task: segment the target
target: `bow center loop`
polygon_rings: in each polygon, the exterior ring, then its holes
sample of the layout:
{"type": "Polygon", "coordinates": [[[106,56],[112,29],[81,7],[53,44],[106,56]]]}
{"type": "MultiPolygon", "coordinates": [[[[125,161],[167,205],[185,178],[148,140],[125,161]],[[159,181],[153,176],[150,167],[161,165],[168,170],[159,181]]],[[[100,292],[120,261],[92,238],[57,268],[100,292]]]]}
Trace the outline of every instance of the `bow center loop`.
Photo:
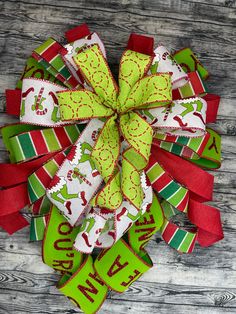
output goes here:
{"type": "Polygon", "coordinates": [[[104,101],[104,105],[109,108],[113,110],[116,110],[118,106],[117,103],[116,99],[115,101],[113,100],[107,99],[105,100],[104,101]]]}
{"type": "Polygon", "coordinates": [[[115,122],[115,123],[119,125],[121,120],[122,116],[128,114],[127,112],[122,112],[119,108],[117,109],[113,109],[113,118],[115,122]]]}
{"type": "Polygon", "coordinates": [[[123,110],[121,105],[120,104],[118,100],[116,100],[118,101],[114,103],[108,102],[104,103],[105,107],[109,108],[113,111],[112,118],[114,122],[115,120],[115,123],[119,124],[120,122],[121,116],[127,113],[127,111],[123,110]]]}
{"type": "Polygon", "coordinates": [[[104,102],[104,106],[112,110],[113,112],[113,116],[116,116],[117,119],[119,119],[119,116],[122,112],[122,107],[119,102],[117,98],[116,101],[113,101],[107,100],[104,102]]]}

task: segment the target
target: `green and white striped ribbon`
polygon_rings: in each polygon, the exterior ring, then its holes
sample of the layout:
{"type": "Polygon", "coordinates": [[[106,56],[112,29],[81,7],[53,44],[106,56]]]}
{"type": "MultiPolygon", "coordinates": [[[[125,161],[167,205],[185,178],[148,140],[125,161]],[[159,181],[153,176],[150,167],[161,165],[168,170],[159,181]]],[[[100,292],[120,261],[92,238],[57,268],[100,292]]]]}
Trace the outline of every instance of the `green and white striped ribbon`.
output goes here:
{"type": "Polygon", "coordinates": [[[67,155],[67,151],[63,152],[61,152],[56,155],[33,173],[28,178],[28,191],[30,203],[34,203],[35,202],[45,195],[46,191],[46,189],[49,185],[51,181],[54,176],[67,155]]]}
{"type": "Polygon", "coordinates": [[[74,124],[76,125],[69,125],[61,127],[55,128],[48,128],[40,130],[34,130],[27,132],[22,133],[12,137],[9,140],[16,162],[21,162],[35,158],[42,155],[47,154],[51,152],[56,152],[61,150],[69,146],[75,142],[79,138],[80,133],[84,126],[74,124]]]}
{"type": "Polygon", "coordinates": [[[39,241],[43,240],[44,234],[49,215],[47,214],[45,215],[38,216],[34,216],[31,218],[30,229],[30,241],[39,241]]]}
{"type": "Polygon", "coordinates": [[[159,196],[160,196],[180,211],[182,212],[186,212],[188,207],[189,193],[187,189],[178,183],[169,175],[168,174],[161,166],[158,162],[154,162],[147,170],[146,173],[153,187],[157,192],[159,196]]]}
{"type": "Polygon", "coordinates": [[[154,138],[154,144],[158,145],[158,146],[167,151],[179,156],[191,159],[199,159],[208,140],[210,136],[208,132],[206,134],[200,137],[192,137],[178,136],[162,134],[157,133],[154,138]]]}
{"type": "Polygon", "coordinates": [[[164,222],[160,229],[160,230],[162,237],[167,244],[171,247],[183,253],[189,253],[193,251],[197,236],[197,232],[195,230],[191,231],[189,231],[186,229],[182,227],[177,226],[175,223],[171,222],[171,218],[178,214],[178,210],[174,208],[171,204],[165,201],[164,200],[161,204],[164,214],[165,217],[164,222]]]}

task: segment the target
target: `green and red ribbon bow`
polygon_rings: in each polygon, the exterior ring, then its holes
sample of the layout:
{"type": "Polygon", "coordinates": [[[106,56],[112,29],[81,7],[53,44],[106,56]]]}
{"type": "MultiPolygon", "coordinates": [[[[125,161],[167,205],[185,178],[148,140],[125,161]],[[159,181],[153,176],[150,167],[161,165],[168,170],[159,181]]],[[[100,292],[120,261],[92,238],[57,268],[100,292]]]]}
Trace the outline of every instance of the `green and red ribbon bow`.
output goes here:
{"type": "Polygon", "coordinates": [[[219,103],[219,96],[207,93],[202,81],[208,77],[208,72],[188,47],[172,55],[161,45],[153,52],[153,38],[132,34],[127,47],[121,58],[118,85],[113,78],[106,60],[105,47],[96,33],[91,33],[85,24],[65,33],[69,44],[62,46],[51,37],[36,49],[28,60],[25,70],[15,90],[6,90],[7,112],[20,117],[22,122],[2,127],[2,137],[8,151],[11,163],[0,165],[2,173],[0,180],[0,226],[11,234],[29,224],[21,213],[21,209],[28,207],[32,215],[30,230],[30,240],[43,240],[43,262],[62,274],[57,288],[86,313],[94,313],[101,307],[109,289],[122,293],[137,279],[152,266],[152,262],[144,247],[158,230],[167,244],[180,252],[191,253],[197,240],[201,246],[208,246],[223,238],[223,234],[219,210],[203,203],[212,200],[213,176],[200,168],[213,169],[220,167],[221,158],[220,136],[213,130],[205,127],[206,123],[215,122],[219,103]],[[181,227],[174,221],[179,212],[185,213],[192,224],[191,228],[181,227]],[[98,257],[93,251],[94,247],[100,248],[98,257]]]}
{"type": "Polygon", "coordinates": [[[141,187],[140,171],[147,166],[149,158],[153,135],[153,129],[136,110],[145,110],[166,105],[172,101],[170,73],[157,73],[153,75],[146,76],[151,64],[153,57],[130,50],[125,51],[120,62],[119,89],[113,77],[98,45],[93,46],[78,54],[74,59],[85,79],[94,90],[90,91],[84,89],[76,91],[63,91],[58,93],[58,100],[62,121],[98,119],[104,118],[105,122],[99,134],[91,154],[91,158],[106,184],[104,188],[94,197],[93,206],[98,206],[112,210],[117,209],[125,198],[139,210],[143,201],[143,191],[141,187]],[[123,149],[121,170],[119,170],[118,164],[121,148],[121,137],[127,144],[127,148],[123,149]]]}

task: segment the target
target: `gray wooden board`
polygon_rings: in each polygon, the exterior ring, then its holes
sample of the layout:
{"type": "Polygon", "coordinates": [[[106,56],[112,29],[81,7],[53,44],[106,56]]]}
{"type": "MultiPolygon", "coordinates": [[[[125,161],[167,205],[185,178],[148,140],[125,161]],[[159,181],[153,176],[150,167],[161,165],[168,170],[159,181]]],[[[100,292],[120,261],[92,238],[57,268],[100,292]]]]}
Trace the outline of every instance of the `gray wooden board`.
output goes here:
{"type": "MultiPolygon", "coordinates": [[[[191,46],[203,63],[212,72],[208,85],[211,92],[220,94],[222,97],[217,124],[212,126],[222,135],[222,168],[215,172],[214,200],[213,204],[220,209],[226,238],[212,247],[204,248],[197,246],[192,255],[181,255],[165,245],[157,234],[146,247],[154,262],[154,267],[139,280],[124,294],[110,293],[99,313],[181,313],[236,313],[236,194],[235,190],[236,180],[235,144],[236,120],[236,4],[235,0],[165,0],[124,0],[120,1],[110,0],[89,0],[85,1],[73,0],[42,0],[16,1],[0,1],[0,125],[17,120],[5,114],[5,106],[4,89],[13,88],[23,69],[26,58],[30,55],[31,51],[48,37],[52,36],[63,43],[63,34],[66,30],[84,22],[88,23],[91,29],[98,32],[106,45],[109,62],[114,72],[117,73],[118,61],[125,46],[130,32],[153,35],[156,43],[161,42],[170,48],[179,49],[186,46],[191,46]]],[[[37,313],[75,313],[80,312],[54,287],[59,276],[41,262],[41,243],[29,243],[29,227],[10,237],[4,232],[0,231],[0,314],[37,313]]],[[[7,162],[7,154],[1,141],[0,144],[0,162],[7,162]]]]}

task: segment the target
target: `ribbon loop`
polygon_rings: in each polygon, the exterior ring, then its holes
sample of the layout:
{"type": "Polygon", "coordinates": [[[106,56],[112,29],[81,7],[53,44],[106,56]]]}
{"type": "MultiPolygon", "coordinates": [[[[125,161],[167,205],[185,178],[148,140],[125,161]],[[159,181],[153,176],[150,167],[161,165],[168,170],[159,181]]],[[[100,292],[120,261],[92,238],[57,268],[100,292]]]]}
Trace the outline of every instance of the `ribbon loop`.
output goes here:
{"type": "Polygon", "coordinates": [[[204,67],[190,48],[184,48],[174,53],[173,57],[176,62],[178,63],[185,72],[190,73],[188,72],[198,71],[202,79],[207,79],[209,75],[209,73],[205,67],[204,67]]]}
{"type": "Polygon", "coordinates": [[[66,66],[60,52],[63,48],[64,47],[57,42],[57,41],[52,38],[48,38],[45,42],[34,50],[32,55],[38,62],[40,64],[45,68],[46,68],[49,73],[63,83],[63,85],[68,87],[69,88],[80,88],[80,84],[79,83],[66,66]]]}
{"type": "Polygon", "coordinates": [[[164,218],[161,206],[156,195],[154,194],[153,193],[153,198],[152,205],[147,210],[133,225],[129,230],[128,232],[129,242],[133,249],[138,252],[139,251],[143,249],[153,235],[160,229],[163,224],[164,220],[164,218]]]}
{"type": "Polygon", "coordinates": [[[75,61],[85,79],[91,86],[97,95],[107,103],[109,103],[110,108],[116,109],[116,104],[118,88],[112,75],[109,69],[107,62],[104,57],[98,45],[95,44],[83,51],[78,53],[74,58],[75,61]]]}
{"type": "Polygon", "coordinates": [[[59,290],[63,293],[77,306],[85,313],[88,314],[96,313],[102,304],[106,296],[108,291],[108,287],[104,283],[98,276],[93,266],[93,261],[91,256],[87,256],[83,263],[75,274],[71,276],[64,275],[59,282],[58,285],[59,290]]]}
{"type": "Polygon", "coordinates": [[[94,264],[95,270],[105,283],[115,291],[119,292],[123,292],[128,289],[132,282],[138,278],[146,271],[152,267],[152,263],[147,253],[144,251],[139,252],[137,255],[133,250],[124,240],[120,240],[110,249],[103,252],[99,255],[94,264]]]}
{"type": "Polygon", "coordinates": [[[54,83],[33,78],[23,78],[22,91],[20,117],[21,122],[26,123],[30,123],[35,125],[48,126],[57,126],[66,123],[61,120],[59,109],[57,96],[57,92],[66,90],[65,88],[58,85],[54,83]]]}
{"type": "Polygon", "coordinates": [[[181,135],[189,137],[196,137],[201,136],[205,134],[205,129],[206,113],[207,105],[205,99],[198,97],[179,100],[175,100],[169,105],[163,108],[162,107],[153,109],[151,109],[147,113],[145,109],[141,113],[144,118],[154,127],[155,127],[158,133],[170,135],[181,135]]]}
{"type": "Polygon", "coordinates": [[[121,104],[121,113],[136,109],[149,108],[162,106],[166,104],[172,100],[170,77],[169,73],[161,73],[163,74],[158,74],[150,76],[143,78],[136,83],[131,90],[124,104],[121,104]]]}
{"type": "Polygon", "coordinates": [[[119,91],[118,101],[121,105],[125,103],[128,96],[131,90],[136,83],[143,78],[143,77],[147,72],[152,61],[152,57],[149,55],[141,53],[131,50],[126,50],[123,54],[120,62],[119,77],[119,85],[120,93],[119,91]]]}
{"type": "Polygon", "coordinates": [[[90,91],[84,90],[78,91],[69,91],[67,92],[63,91],[57,94],[58,96],[58,101],[60,108],[61,117],[63,121],[74,120],[85,120],[95,118],[99,118],[108,117],[113,114],[113,110],[105,106],[101,98],[94,93],[90,91]]]}
{"type": "Polygon", "coordinates": [[[122,115],[120,119],[120,128],[123,135],[131,147],[133,147],[137,153],[138,154],[142,156],[146,162],[147,163],[150,152],[152,140],[153,131],[151,126],[140,116],[137,113],[133,112],[129,112],[129,113],[122,115]]]}
{"type": "Polygon", "coordinates": [[[81,253],[73,249],[73,243],[80,227],[75,227],[73,228],[55,206],[52,206],[49,216],[47,225],[46,230],[44,235],[43,248],[43,262],[49,266],[63,274],[71,275],[76,271],[81,264],[83,256],[81,253]]]}
{"type": "Polygon", "coordinates": [[[91,153],[95,144],[98,130],[103,128],[104,123],[98,119],[92,119],[89,123],[75,143],[56,174],[52,180],[50,185],[47,190],[47,195],[51,202],[57,206],[59,210],[63,212],[65,216],[72,225],[74,225],[82,214],[88,205],[88,203],[96,193],[102,182],[102,178],[97,170],[91,157],[91,153]]]}
{"type": "Polygon", "coordinates": [[[120,151],[120,137],[118,127],[116,121],[116,116],[113,116],[107,120],[104,125],[100,132],[92,152],[91,156],[96,166],[96,167],[103,177],[104,181],[106,182],[112,174],[113,174],[117,164],[120,151]]]}
{"type": "Polygon", "coordinates": [[[102,189],[103,190],[99,191],[95,198],[95,205],[104,208],[108,209],[113,210],[117,208],[121,205],[123,197],[121,190],[120,175],[118,171],[107,183],[102,189]]]}

